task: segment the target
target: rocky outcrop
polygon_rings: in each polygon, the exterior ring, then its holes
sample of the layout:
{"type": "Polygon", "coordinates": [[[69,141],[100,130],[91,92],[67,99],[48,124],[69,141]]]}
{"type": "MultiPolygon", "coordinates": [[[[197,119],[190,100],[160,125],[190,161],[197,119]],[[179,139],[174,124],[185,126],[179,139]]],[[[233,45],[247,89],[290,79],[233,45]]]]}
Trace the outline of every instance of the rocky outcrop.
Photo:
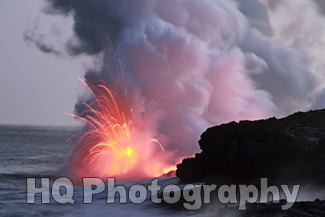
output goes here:
{"type": "Polygon", "coordinates": [[[282,119],[271,118],[266,120],[233,122],[210,128],[205,131],[201,136],[199,143],[202,152],[193,158],[184,159],[182,163],[178,165],[176,174],[182,181],[189,182],[203,181],[208,182],[233,184],[240,183],[247,183],[252,184],[262,178],[268,178],[270,182],[276,184],[310,182],[325,185],[325,110],[317,110],[308,112],[299,112],[282,119]]]}
{"type": "Polygon", "coordinates": [[[284,216],[297,217],[320,217],[325,216],[325,201],[321,201],[317,198],[315,201],[305,202],[296,202],[291,209],[285,210],[281,210],[281,204],[286,204],[285,200],[281,201],[281,203],[277,204],[248,204],[246,212],[238,211],[238,207],[226,207],[220,210],[217,216],[224,217],[234,216],[239,217],[250,217],[254,216],[273,217],[280,217],[284,216]]]}

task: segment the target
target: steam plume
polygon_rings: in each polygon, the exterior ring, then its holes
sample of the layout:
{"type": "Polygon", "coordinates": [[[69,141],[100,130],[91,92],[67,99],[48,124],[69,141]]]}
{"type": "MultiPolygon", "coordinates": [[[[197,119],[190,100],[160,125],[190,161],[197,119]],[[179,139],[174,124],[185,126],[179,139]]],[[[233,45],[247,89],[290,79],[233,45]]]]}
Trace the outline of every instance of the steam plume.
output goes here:
{"type": "MultiPolygon", "coordinates": [[[[121,60],[124,71],[126,85],[129,97],[138,111],[145,111],[144,105],[153,100],[159,101],[155,109],[160,112],[156,117],[157,135],[160,142],[171,151],[178,149],[177,156],[191,155],[198,150],[196,142],[203,131],[209,126],[236,120],[248,119],[253,120],[278,115],[284,115],[294,110],[309,108],[312,103],[309,96],[316,91],[317,84],[316,80],[317,76],[305,67],[305,56],[295,49],[281,45],[271,39],[272,29],[267,16],[252,16],[249,9],[242,4],[250,4],[259,8],[267,6],[257,1],[242,1],[186,0],[129,0],[97,0],[51,0],[47,12],[52,14],[73,15],[76,38],[67,43],[68,50],[72,55],[86,54],[91,55],[103,53],[103,66],[99,72],[90,71],[85,75],[88,82],[96,84],[103,77],[109,84],[119,76],[112,55],[121,60]],[[115,53],[111,50],[107,34],[111,40],[115,53]]],[[[78,102],[75,109],[79,114],[85,108],[78,102]]]]}

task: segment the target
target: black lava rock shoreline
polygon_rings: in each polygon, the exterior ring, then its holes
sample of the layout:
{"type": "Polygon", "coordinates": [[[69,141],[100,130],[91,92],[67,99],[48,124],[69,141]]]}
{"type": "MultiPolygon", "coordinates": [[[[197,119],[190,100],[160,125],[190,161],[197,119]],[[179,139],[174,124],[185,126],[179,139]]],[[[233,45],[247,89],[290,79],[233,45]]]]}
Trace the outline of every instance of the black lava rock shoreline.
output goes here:
{"type": "MultiPolygon", "coordinates": [[[[202,134],[199,143],[202,152],[196,154],[194,158],[188,158],[183,160],[181,164],[177,165],[176,175],[183,183],[203,182],[207,184],[215,184],[219,185],[224,184],[230,185],[235,184],[252,184],[257,185],[261,178],[268,178],[269,185],[296,184],[303,186],[311,186],[315,189],[324,189],[325,185],[325,109],[306,112],[298,112],[284,118],[278,119],[274,117],[266,120],[232,122],[209,128],[202,134]]],[[[281,210],[280,204],[249,204],[246,211],[238,211],[238,207],[226,207],[220,210],[217,216],[325,216],[325,201],[318,200],[307,202],[297,202],[288,210],[281,210]]]]}
{"type": "Polygon", "coordinates": [[[195,158],[184,159],[182,163],[177,166],[176,176],[182,181],[187,182],[207,182],[231,184],[241,183],[253,184],[263,178],[268,178],[269,183],[274,184],[307,183],[315,185],[325,185],[325,110],[318,110],[307,112],[298,112],[285,118],[280,119],[272,118],[266,120],[233,122],[210,128],[205,131],[201,136],[199,143],[202,152],[195,155],[195,158]]]}
{"type": "Polygon", "coordinates": [[[286,201],[282,201],[282,203],[276,204],[253,204],[247,205],[247,211],[238,211],[238,207],[227,207],[220,209],[217,216],[222,217],[230,216],[239,217],[261,217],[259,216],[268,217],[281,217],[285,216],[296,217],[325,217],[325,201],[321,201],[317,198],[315,201],[307,202],[296,202],[293,207],[287,210],[281,210],[280,205],[286,203],[286,201]]]}

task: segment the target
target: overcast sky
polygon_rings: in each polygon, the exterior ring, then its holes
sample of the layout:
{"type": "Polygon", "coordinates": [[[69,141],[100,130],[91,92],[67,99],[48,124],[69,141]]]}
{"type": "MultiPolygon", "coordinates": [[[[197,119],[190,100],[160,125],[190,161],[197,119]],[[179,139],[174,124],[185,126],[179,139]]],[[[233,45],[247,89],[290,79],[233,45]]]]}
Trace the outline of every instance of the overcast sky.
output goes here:
{"type": "Polygon", "coordinates": [[[24,39],[24,32],[28,31],[36,28],[38,34],[46,33],[45,37],[51,37],[47,34],[55,34],[55,28],[64,29],[65,36],[71,34],[72,18],[53,17],[46,15],[41,12],[44,6],[43,1],[37,0],[30,0],[26,1],[18,0],[2,0],[0,3],[0,72],[1,76],[0,83],[0,124],[46,125],[52,126],[64,122],[63,125],[75,125],[73,118],[62,113],[73,113],[75,103],[82,87],[77,79],[78,75],[82,77],[86,68],[87,63],[87,58],[75,59],[65,54],[59,57],[53,54],[46,54],[37,49],[33,44],[27,43],[24,39]]]}

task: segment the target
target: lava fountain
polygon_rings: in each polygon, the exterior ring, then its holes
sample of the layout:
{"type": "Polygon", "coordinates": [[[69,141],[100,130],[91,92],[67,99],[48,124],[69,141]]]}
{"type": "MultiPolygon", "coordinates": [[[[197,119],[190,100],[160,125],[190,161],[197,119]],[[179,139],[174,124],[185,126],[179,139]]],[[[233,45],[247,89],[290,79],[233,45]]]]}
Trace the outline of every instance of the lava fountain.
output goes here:
{"type": "Polygon", "coordinates": [[[86,123],[86,130],[83,132],[74,136],[76,140],[69,163],[65,171],[68,177],[71,177],[77,184],[84,177],[98,177],[105,180],[109,177],[113,177],[120,181],[124,181],[144,179],[154,177],[158,177],[177,168],[168,164],[166,160],[172,153],[165,150],[155,137],[152,128],[152,121],[154,114],[154,108],[156,103],[152,101],[144,112],[140,112],[133,109],[127,99],[125,87],[123,97],[121,97],[104,81],[100,79],[101,83],[96,85],[86,80],[86,82],[80,79],[86,86],[94,99],[90,103],[82,102],[86,108],[79,114],[73,116],[86,123]]]}

